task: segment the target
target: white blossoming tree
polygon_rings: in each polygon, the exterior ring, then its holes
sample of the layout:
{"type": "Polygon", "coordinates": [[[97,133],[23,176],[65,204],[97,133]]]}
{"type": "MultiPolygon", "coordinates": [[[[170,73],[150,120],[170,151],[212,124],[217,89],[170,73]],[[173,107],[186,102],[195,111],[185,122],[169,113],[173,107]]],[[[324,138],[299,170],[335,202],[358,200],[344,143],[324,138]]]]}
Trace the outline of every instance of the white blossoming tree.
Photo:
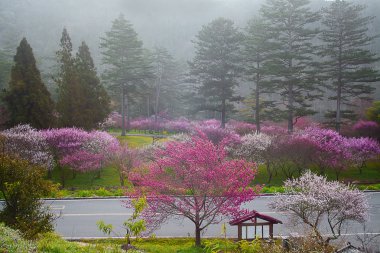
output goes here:
{"type": "Polygon", "coordinates": [[[297,179],[289,180],[285,181],[285,190],[288,195],[279,195],[268,205],[277,211],[284,212],[289,212],[290,216],[296,220],[301,222],[311,229],[311,233],[315,236],[318,242],[322,245],[327,245],[330,241],[340,237],[342,231],[349,221],[353,221],[362,223],[366,221],[369,207],[366,199],[364,193],[349,187],[336,181],[327,181],[325,177],[314,174],[309,171],[297,179]],[[322,231],[323,225],[323,221],[327,221],[328,235],[324,235],[322,231]]]}

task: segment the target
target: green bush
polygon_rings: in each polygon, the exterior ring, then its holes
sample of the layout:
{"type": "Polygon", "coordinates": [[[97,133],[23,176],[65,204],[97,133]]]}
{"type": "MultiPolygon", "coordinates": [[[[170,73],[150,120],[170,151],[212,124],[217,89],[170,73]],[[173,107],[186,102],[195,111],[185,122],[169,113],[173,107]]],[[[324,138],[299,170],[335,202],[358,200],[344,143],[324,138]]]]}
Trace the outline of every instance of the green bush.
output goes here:
{"type": "Polygon", "coordinates": [[[49,253],[119,253],[123,252],[120,247],[120,245],[104,244],[92,244],[72,242],[67,241],[63,239],[59,236],[53,233],[47,233],[42,236],[38,242],[38,252],[49,253]]]}
{"type": "Polygon", "coordinates": [[[38,233],[52,231],[53,229],[52,221],[54,220],[54,215],[48,212],[39,198],[49,195],[53,190],[54,186],[50,181],[43,179],[46,172],[44,168],[28,163],[28,161],[5,155],[0,155],[0,190],[3,194],[5,199],[4,206],[0,212],[0,221],[5,223],[5,225],[18,230],[22,233],[25,238],[30,239],[35,238],[38,233]]]}
{"type": "Polygon", "coordinates": [[[0,223],[0,252],[15,253],[28,253],[37,252],[36,247],[33,243],[26,240],[22,238],[20,233],[16,230],[7,227],[2,223],[0,223]]]}
{"type": "Polygon", "coordinates": [[[98,189],[94,192],[96,196],[104,197],[108,196],[112,196],[113,195],[111,191],[109,191],[106,189],[102,187],[98,189]]]}
{"type": "Polygon", "coordinates": [[[280,186],[264,186],[261,191],[261,193],[284,193],[284,187],[280,186]]]}

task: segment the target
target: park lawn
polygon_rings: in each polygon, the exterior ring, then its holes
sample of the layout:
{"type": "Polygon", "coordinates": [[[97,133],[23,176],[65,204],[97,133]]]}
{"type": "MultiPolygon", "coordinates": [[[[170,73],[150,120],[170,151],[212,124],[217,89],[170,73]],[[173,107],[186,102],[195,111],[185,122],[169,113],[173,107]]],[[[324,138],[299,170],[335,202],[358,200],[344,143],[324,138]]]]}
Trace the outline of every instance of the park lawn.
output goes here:
{"type": "MultiPolygon", "coordinates": [[[[147,146],[153,143],[153,138],[148,136],[122,136],[118,134],[119,135],[115,135],[115,136],[119,141],[121,144],[125,144],[125,143],[131,148],[141,148],[145,146],[147,146]]],[[[167,138],[161,138],[163,139],[159,139],[158,142],[164,142],[168,140],[167,138]]]]}
{"type": "Polygon", "coordinates": [[[140,148],[149,145],[153,143],[153,139],[152,137],[142,136],[125,136],[117,135],[116,137],[122,145],[126,143],[130,148],[140,148]]]}
{"type": "MultiPolygon", "coordinates": [[[[375,161],[371,161],[367,163],[367,167],[363,169],[361,174],[358,169],[354,168],[350,168],[340,173],[339,178],[340,181],[358,181],[363,183],[368,182],[375,182],[379,183],[380,179],[380,160],[375,161]]],[[[255,184],[260,184],[268,186],[282,186],[284,181],[287,179],[280,171],[276,174],[274,174],[270,183],[267,182],[269,177],[264,165],[260,165],[258,168],[258,172],[253,182],[255,184]]],[[[326,175],[329,180],[336,180],[335,172],[331,170],[327,170],[326,175]]],[[[318,169],[312,169],[313,172],[318,173],[318,169]]]]}
{"type": "MultiPolygon", "coordinates": [[[[120,187],[120,183],[118,174],[117,170],[113,167],[106,167],[101,170],[100,174],[100,178],[98,178],[98,172],[75,173],[77,174],[73,178],[73,174],[71,170],[65,170],[65,189],[74,189],[78,190],[99,188],[100,187],[120,187]]],[[[54,168],[52,175],[52,181],[56,183],[61,183],[61,178],[60,171],[54,168]]]]}

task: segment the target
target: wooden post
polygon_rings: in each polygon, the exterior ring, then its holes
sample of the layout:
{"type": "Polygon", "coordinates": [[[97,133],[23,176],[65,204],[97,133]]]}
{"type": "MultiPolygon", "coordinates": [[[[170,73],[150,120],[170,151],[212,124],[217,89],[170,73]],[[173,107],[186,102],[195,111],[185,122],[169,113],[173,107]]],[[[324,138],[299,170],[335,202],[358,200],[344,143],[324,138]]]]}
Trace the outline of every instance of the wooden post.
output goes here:
{"type": "Polygon", "coordinates": [[[269,235],[270,239],[273,239],[273,224],[272,222],[269,226],[269,235]]]}
{"type": "Polygon", "coordinates": [[[239,241],[242,240],[242,226],[240,223],[238,226],[238,239],[239,241]]]}

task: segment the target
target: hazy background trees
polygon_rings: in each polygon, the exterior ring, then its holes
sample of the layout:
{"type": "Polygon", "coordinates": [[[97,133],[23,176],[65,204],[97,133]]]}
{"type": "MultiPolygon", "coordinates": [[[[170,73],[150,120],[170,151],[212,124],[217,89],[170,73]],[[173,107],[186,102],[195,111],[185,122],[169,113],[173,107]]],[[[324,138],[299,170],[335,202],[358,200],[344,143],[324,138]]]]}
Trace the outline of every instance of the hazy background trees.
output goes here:
{"type": "Polygon", "coordinates": [[[36,64],[32,49],[24,37],[21,41],[14,59],[14,65],[11,70],[11,75],[8,89],[5,95],[4,100],[9,113],[9,126],[14,126],[18,124],[29,124],[36,128],[45,128],[52,127],[54,122],[53,112],[54,108],[54,104],[44,84],[41,79],[41,76],[36,64]]]}
{"type": "MultiPolygon", "coordinates": [[[[193,41],[203,26],[220,17],[232,20],[239,32],[245,31],[248,35],[247,21],[254,17],[259,18],[260,8],[267,0],[254,1],[242,0],[231,1],[225,0],[191,1],[187,0],[127,1],[115,0],[105,4],[101,1],[91,1],[87,0],[77,1],[53,2],[45,0],[28,1],[24,0],[8,1],[0,0],[0,31],[2,35],[0,39],[0,86],[7,87],[12,59],[18,43],[25,35],[33,47],[36,58],[36,63],[41,72],[42,78],[53,99],[58,103],[57,110],[62,107],[59,102],[59,90],[52,77],[58,78],[60,65],[56,61],[55,52],[60,48],[59,44],[62,28],[66,27],[72,37],[72,59],[83,40],[91,51],[94,67],[102,77],[106,77],[111,69],[103,60],[105,49],[100,47],[101,38],[107,38],[104,33],[110,30],[111,21],[123,13],[133,27],[137,37],[143,44],[142,52],[145,64],[152,69],[152,75],[148,78],[140,79],[136,91],[131,93],[128,99],[129,116],[135,117],[155,114],[156,112],[169,117],[182,116],[199,118],[206,117],[221,118],[221,113],[215,110],[199,112],[199,105],[205,100],[196,91],[200,84],[190,84],[191,79],[185,78],[187,62],[194,58],[196,51],[193,41]],[[165,48],[177,69],[169,68],[171,77],[162,79],[158,89],[157,65],[148,52],[154,52],[154,48],[165,48]]],[[[290,52],[286,57],[280,53],[286,51],[282,42],[282,48],[275,49],[275,44],[271,45],[271,57],[277,57],[277,65],[268,64],[267,70],[273,74],[261,72],[263,88],[258,100],[255,96],[249,96],[257,87],[254,70],[248,63],[247,51],[241,61],[246,70],[245,75],[236,80],[239,85],[234,88],[233,92],[245,98],[244,103],[229,103],[227,118],[237,118],[259,122],[268,115],[278,119],[282,116],[288,118],[290,131],[292,126],[289,119],[291,115],[295,116],[292,121],[293,124],[298,116],[316,112],[312,118],[325,122],[325,113],[329,111],[336,112],[337,101],[328,99],[335,96],[333,90],[325,90],[324,86],[333,86],[332,79],[326,79],[321,83],[310,79],[303,83],[304,78],[310,78],[311,64],[298,60],[293,61],[297,66],[293,68],[299,78],[295,82],[302,90],[302,95],[294,99],[299,106],[289,104],[289,85],[280,92],[273,92],[273,87],[279,88],[285,73],[288,79],[296,74],[282,72],[278,60],[285,57],[295,59],[299,57],[290,52]],[[325,94],[322,101],[312,101],[315,95],[314,90],[324,88],[325,94]],[[263,109],[261,120],[257,109],[263,109]],[[272,110],[271,105],[276,105],[276,110],[272,110]],[[270,82],[273,78],[277,78],[277,82],[270,82]],[[302,74],[298,70],[302,66],[302,74]]],[[[369,39],[380,32],[379,17],[368,23],[363,21],[372,20],[366,16],[375,16],[380,8],[380,3],[376,0],[368,0],[364,2],[357,0],[349,0],[354,4],[367,4],[360,16],[365,25],[369,39]]],[[[299,17],[310,18],[304,11],[318,12],[322,7],[329,8],[331,1],[313,0],[308,5],[306,0],[301,2],[299,17]]],[[[100,84],[105,86],[111,98],[111,109],[121,111],[120,94],[112,92],[110,79],[104,78],[100,84]]],[[[293,31],[299,34],[312,31],[316,28],[326,29],[320,21],[301,23],[303,30],[293,31]]],[[[380,40],[375,40],[359,50],[370,50],[374,53],[380,52],[380,40]]],[[[312,36],[303,42],[305,47],[311,41],[315,47],[323,44],[323,35],[317,38],[312,36]]],[[[286,39],[273,31],[270,36],[273,43],[286,39]]],[[[320,60],[321,55],[310,57],[316,52],[307,52],[310,61],[320,60]]],[[[378,82],[367,84],[363,94],[377,86],[378,82]]],[[[369,94],[371,98],[379,99],[379,89],[373,94],[369,94]]],[[[365,67],[379,68],[379,62],[374,62],[365,67]]],[[[341,110],[354,110],[349,105],[343,104],[341,110]]],[[[284,15],[289,6],[284,6],[282,13],[284,15]]],[[[272,0],[267,2],[267,6],[277,1],[272,0]]],[[[325,57],[326,62],[330,61],[330,57],[325,57]]],[[[271,8],[272,15],[277,11],[271,8]]],[[[324,69],[316,72],[328,72],[324,69]]],[[[265,25],[268,25],[269,15],[265,25]]],[[[275,22],[270,26],[275,27],[275,22]]]]}

